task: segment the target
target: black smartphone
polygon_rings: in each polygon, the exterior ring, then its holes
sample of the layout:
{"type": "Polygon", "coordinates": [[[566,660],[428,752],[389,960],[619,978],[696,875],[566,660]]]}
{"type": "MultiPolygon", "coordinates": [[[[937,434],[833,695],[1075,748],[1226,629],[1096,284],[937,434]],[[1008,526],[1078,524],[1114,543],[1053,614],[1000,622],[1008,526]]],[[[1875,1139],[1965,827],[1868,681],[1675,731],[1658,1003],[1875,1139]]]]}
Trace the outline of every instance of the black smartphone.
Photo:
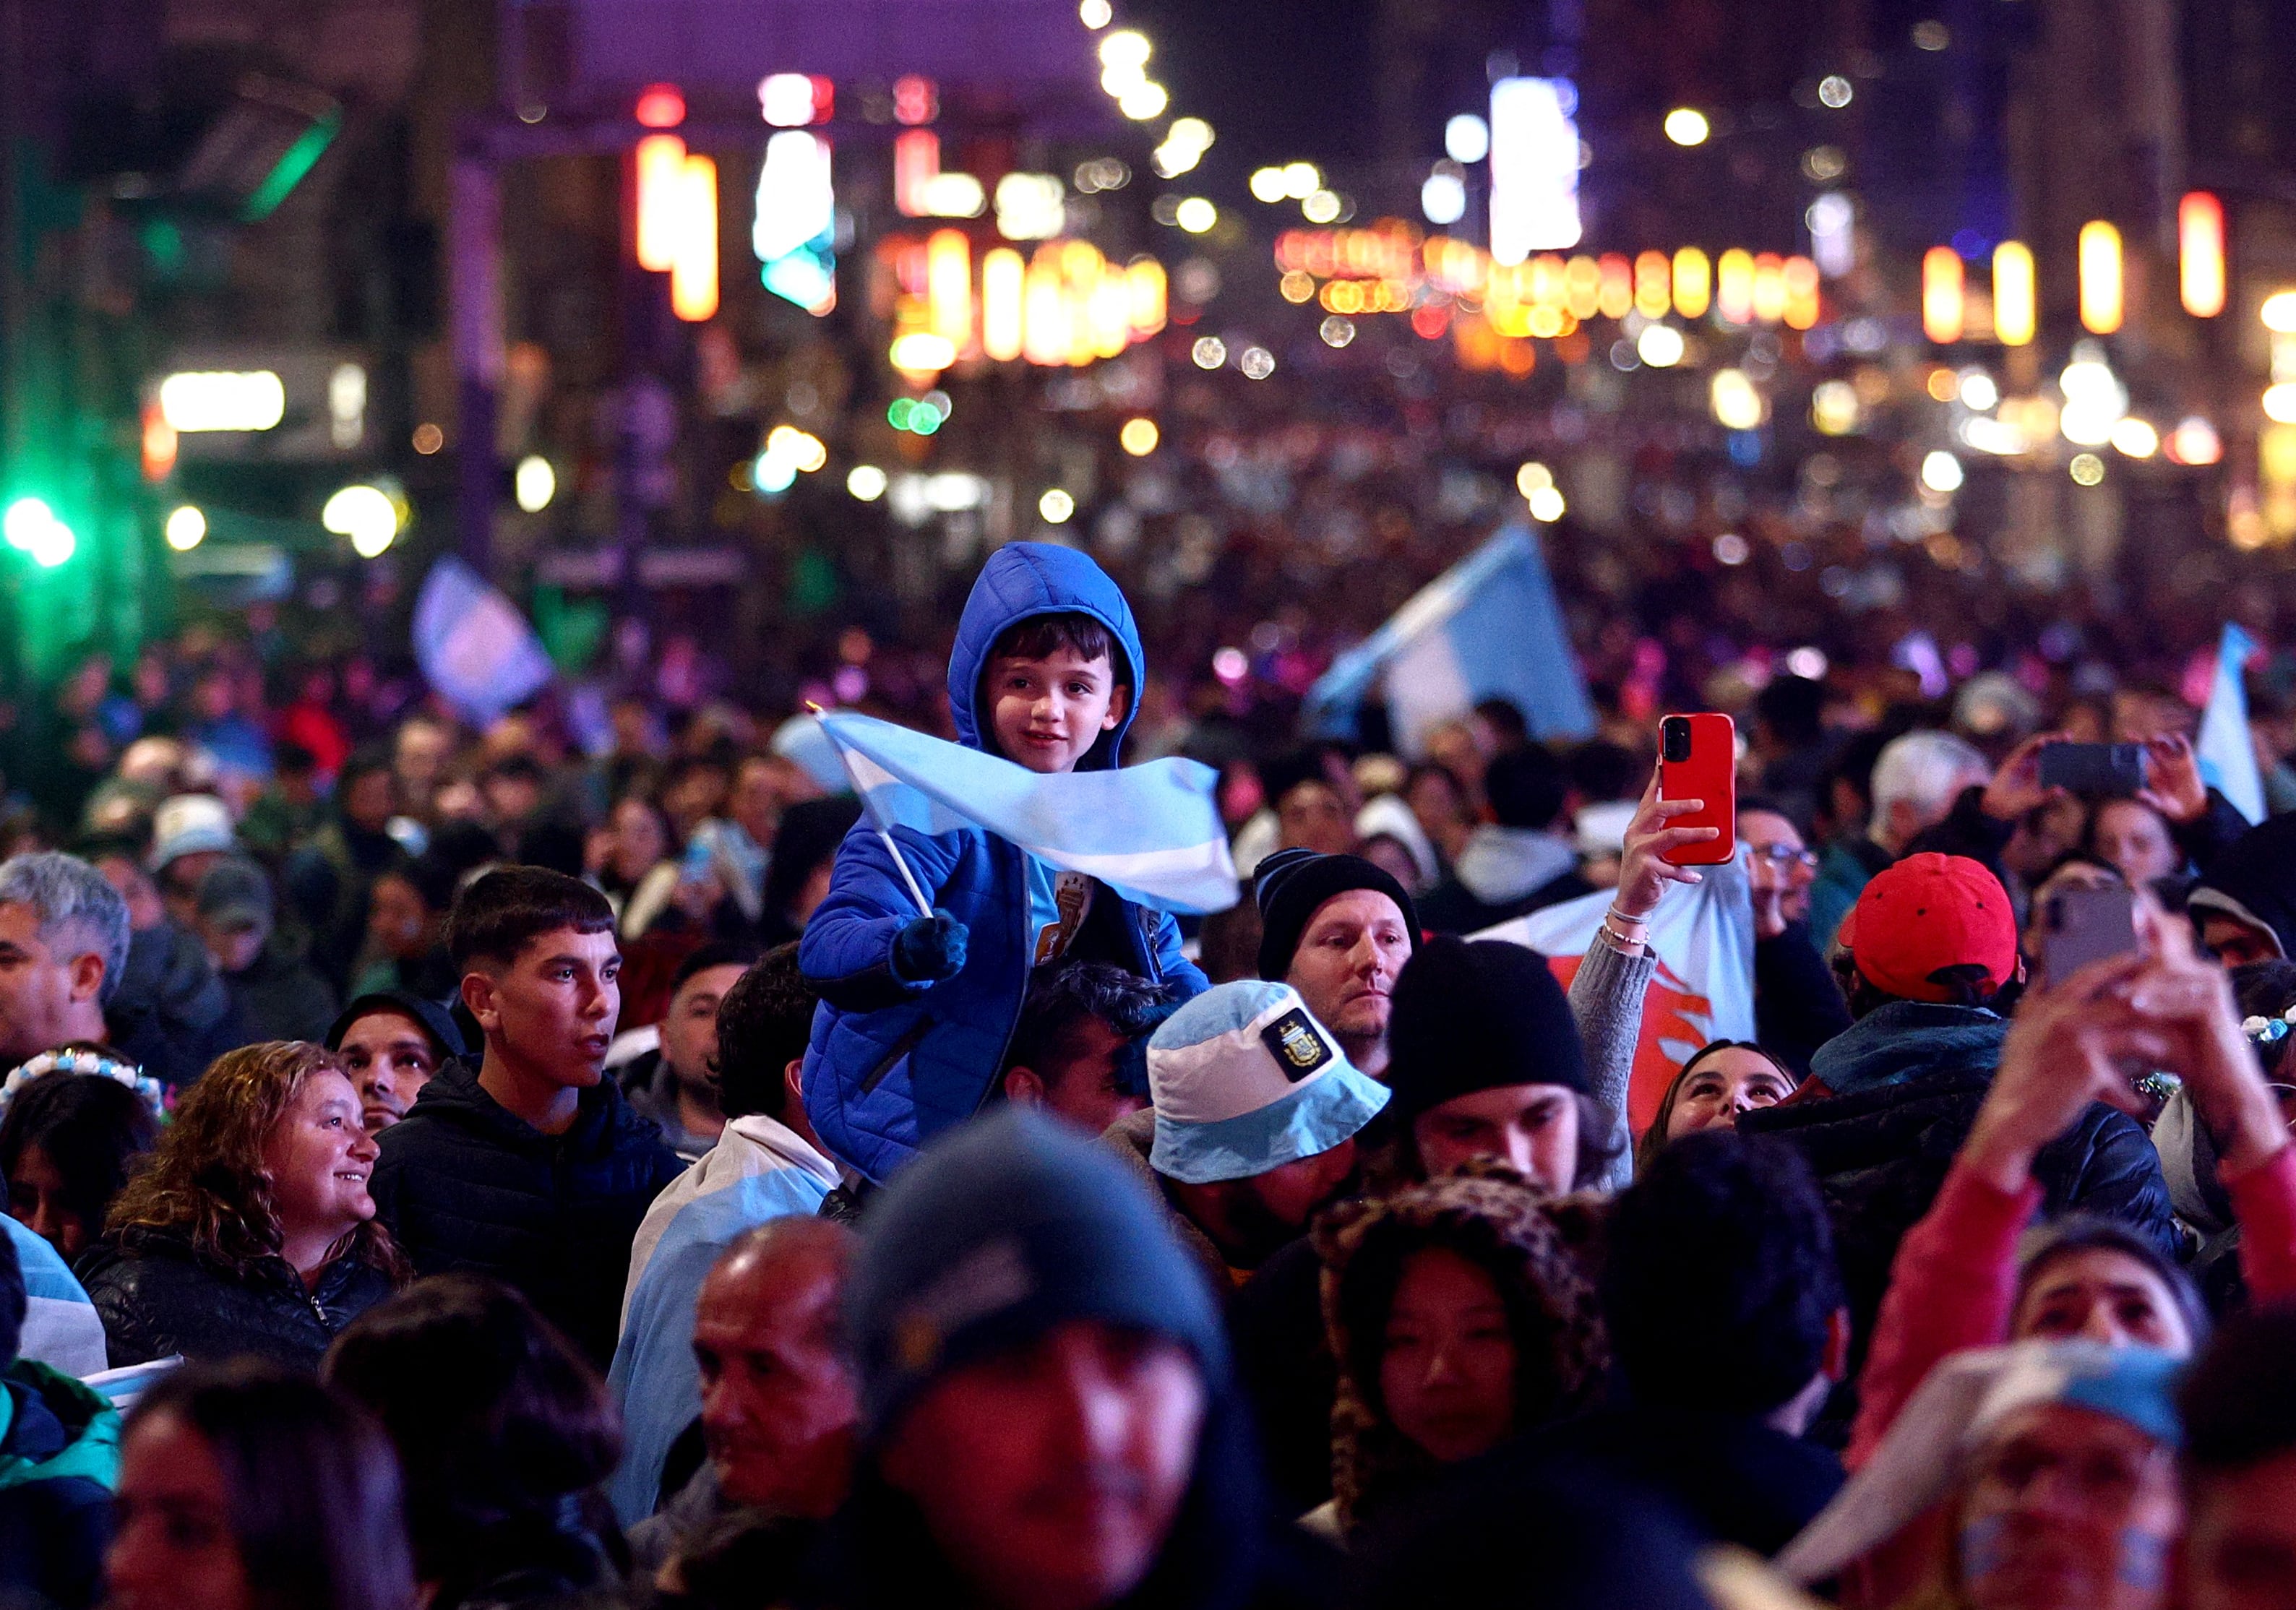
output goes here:
{"type": "Polygon", "coordinates": [[[2147,756],[2144,745],[2061,743],[2046,746],[2039,752],[2039,780],[2044,788],[2061,787],[2075,793],[2110,797],[2132,797],[2143,789],[2147,781],[2147,756]]]}
{"type": "Polygon", "coordinates": [[[2042,966],[2046,980],[2056,983],[2093,962],[2135,952],[2138,944],[2135,924],[2135,892],[2124,885],[2062,889],[2045,900],[2042,914],[2042,966]]]}

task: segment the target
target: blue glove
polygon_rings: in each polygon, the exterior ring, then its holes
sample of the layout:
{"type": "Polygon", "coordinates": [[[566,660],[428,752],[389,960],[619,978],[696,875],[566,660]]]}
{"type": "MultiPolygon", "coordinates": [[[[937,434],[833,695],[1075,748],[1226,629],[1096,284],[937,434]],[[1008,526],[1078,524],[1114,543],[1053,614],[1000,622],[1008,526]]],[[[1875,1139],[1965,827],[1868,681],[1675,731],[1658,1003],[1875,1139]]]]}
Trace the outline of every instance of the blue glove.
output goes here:
{"type": "Polygon", "coordinates": [[[956,976],[965,963],[969,929],[946,911],[937,909],[931,917],[911,919],[898,933],[892,948],[891,968],[897,977],[909,983],[942,983],[956,976]]]}

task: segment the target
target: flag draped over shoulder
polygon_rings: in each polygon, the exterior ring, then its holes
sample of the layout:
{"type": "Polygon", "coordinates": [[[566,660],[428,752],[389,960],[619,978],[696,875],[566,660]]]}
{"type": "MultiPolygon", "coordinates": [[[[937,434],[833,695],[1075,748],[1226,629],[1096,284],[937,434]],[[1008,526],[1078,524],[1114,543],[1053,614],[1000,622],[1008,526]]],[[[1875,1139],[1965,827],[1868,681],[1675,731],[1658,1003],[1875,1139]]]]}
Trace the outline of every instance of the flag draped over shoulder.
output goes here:
{"type": "Polygon", "coordinates": [[[1595,729],[1595,717],[1537,539],[1527,527],[1511,524],[1415,594],[1371,637],[1340,657],[1308,691],[1304,719],[1310,732],[1324,736],[1352,737],[1357,710],[1376,682],[1383,682],[1395,748],[1408,757],[1420,756],[1430,728],[1466,714],[1482,699],[1504,697],[1523,712],[1532,734],[1541,740],[1585,738],[1595,729]]]}
{"type": "MultiPolygon", "coordinates": [[[[1684,1062],[1701,1047],[1717,1039],[1754,1039],[1752,911],[1743,858],[1722,866],[1703,868],[1700,885],[1671,889],[1649,920],[1646,943],[1658,962],[1644,1008],[1629,1093],[1628,1118],[1636,1136],[1652,1122],[1665,1091],[1684,1062]]],[[[1603,890],[1506,922],[1471,936],[1524,944],[1549,957],[1558,977],[1567,987],[1616,893],[1603,890]]]]}
{"type": "Polygon", "coordinates": [[[837,748],[873,826],[889,834],[896,826],[930,836],[972,826],[993,832],[1052,865],[1095,877],[1127,900],[1168,912],[1206,913],[1228,908],[1238,899],[1238,879],[1213,795],[1218,773],[1201,763],[1173,757],[1119,770],[1042,774],[994,756],[864,715],[832,712],[820,716],[820,728],[837,748]]]}
{"type": "Polygon", "coordinates": [[[415,604],[412,634],[416,658],[426,681],[467,720],[482,728],[540,691],[551,680],[554,670],[539,636],[511,601],[460,559],[447,557],[435,563],[424,579],[415,604]]]}
{"type": "Polygon", "coordinates": [[[2263,785],[2249,723],[2243,676],[2244,666],[2256,644],[2240,626],[2227,623],[2223,629],[2210,692],[2199,731],[2196,756],[2203,782],[2218,790],[2251,825],[2262,821],[2267,813],[2263,785]]]}

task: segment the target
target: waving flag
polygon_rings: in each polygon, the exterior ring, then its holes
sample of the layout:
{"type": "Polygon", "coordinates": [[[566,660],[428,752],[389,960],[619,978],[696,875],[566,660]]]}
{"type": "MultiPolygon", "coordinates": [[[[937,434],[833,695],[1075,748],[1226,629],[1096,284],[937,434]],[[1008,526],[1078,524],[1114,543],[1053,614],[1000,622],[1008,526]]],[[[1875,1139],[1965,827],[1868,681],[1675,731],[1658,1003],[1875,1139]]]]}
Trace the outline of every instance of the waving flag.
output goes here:
{"type": "Polygon", "coordinates": [[[1238,898],[1237,875],[1213,797],[1218,772],[1197,762],[1173,757],[1119,770],[1043,774],[996,756],[864,715],[832,712],[819,716],[820,727],[836,747],[872,824],[888,838],[896,826],[930,836],[973,826],[995,833],[1048,863],[1095,878],[1128,900],[1160,911],[1204,914],[1231,907],[1238,898]]]}
{"type": "MultiPolygon", "coordinates": [[[[1638,1136],[1652,1122],[1666,1089],[1687,1058],[1713,1039],[1754,1039],[1752,912],[1744,861],[1704,869],[1701,884],[1670,890],[1650,919],[1646,941],[1658,963],[1645,1005],[1628,1102],[1629,1128],[1638,1136]]],[[[1566,988],[1590,946],[1615,891],[1603,890],[1510,921],[1472,936],[1522,944],[1549,957],[1566,988]]]]}
{"type": "Polygon", "coordinates": [[[2256,644],[2240,626],[2228,623],[2224,626],[2210,691],[2199,731],[2196,756],[2203,782],[2218,790],[2251,825],[2262,821],[2267,813],[2263,788],[2249,723],[2243,668],[2256,644]]]}
{"type": "Polygon", "coordinates": [[[447,556],[432,566],[418,594],[413,622],[414,647],[421,670],[430,686],[475,725],[485,726],[540,691],[550,682],[554,668],[537,634],[509,599],[459,559],[447,556]]]}
{"type": "Polygon", "coordinates": [[[1535,737],[1578,739],[1593,733],[1595,717],[1538,543],[1527,527],[1511,524],[1414,596],[1371,637],[1340,657],[1308,691],[1304,719],[1311,733],[1352,737],[1357,706],[1382,679],[1396,748],[1407,757],[1423,754],[1424,735],[1441,722],[1466,715],[1481,699],[1505,697],[1522,711],[1535,737]]]}

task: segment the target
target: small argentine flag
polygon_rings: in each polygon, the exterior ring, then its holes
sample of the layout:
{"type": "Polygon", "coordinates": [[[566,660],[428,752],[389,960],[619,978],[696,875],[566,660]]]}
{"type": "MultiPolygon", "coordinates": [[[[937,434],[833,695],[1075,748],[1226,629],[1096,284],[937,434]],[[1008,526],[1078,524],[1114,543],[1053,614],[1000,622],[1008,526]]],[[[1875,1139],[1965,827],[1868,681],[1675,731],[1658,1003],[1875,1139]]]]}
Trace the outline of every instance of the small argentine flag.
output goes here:
{"type": "Polygon", "coordinates": [[[2223,628],[2210,692],[2199,731],[2195,756],[2204,782],[2218,790],[2251,825],[2262,821],[2267,813],[2263,785],[2250,728],[2243,676],[2245,664],[2256,644],[2240,626],[2228,623],[2223,628]]]}
{"type": "Polygon", "coordinates": [[[511,601],[460,559],[447,557],[433,564],[417,596],[413,622],[413,640],[418,663],[427,682],[467,720],[482,728],[542,691],[554,673],[539,637],[511,601]]]}
{"type": "MultiPolygon", "coordinates": [[[[864,715],[831,712],[819,716],[821,728],[837,748],[872,824],[890,844],[894,827],[931,836],[972,827],[991,831],[1054,866],[1093,876],[1128,901],[1161,911],[1196,915],[1227,909],[1239,898],[1238,879],[1213,796],[1218,772],[1201,763],[1173,757],[1119,770],[1039,774],[1007,760],[864,715]]],[[[931,904],[911,882],[921,909],[931,904]]]]}

